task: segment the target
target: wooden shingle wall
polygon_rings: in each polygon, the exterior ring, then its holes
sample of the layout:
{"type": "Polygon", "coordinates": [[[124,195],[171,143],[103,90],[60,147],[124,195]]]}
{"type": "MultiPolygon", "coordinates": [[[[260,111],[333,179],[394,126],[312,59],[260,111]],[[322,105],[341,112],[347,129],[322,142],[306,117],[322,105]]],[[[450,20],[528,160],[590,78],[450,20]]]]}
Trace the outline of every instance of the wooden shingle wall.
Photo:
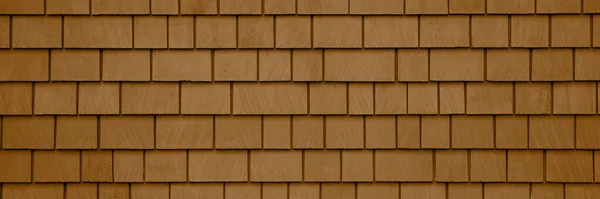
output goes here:
{"type": "Polygon", "coordinates": [[[600,199],[600,87],[600,0],[0,0],[0,199],[417,199],[600,199]]]}

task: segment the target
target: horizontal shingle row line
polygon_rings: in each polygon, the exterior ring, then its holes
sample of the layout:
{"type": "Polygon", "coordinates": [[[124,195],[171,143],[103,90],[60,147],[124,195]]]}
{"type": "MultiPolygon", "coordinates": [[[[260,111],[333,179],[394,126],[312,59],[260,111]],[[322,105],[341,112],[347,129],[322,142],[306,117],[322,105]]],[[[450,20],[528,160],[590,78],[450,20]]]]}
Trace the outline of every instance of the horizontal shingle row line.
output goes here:
{"type": "Polygon", "coordinates": [[[0,35],[0,48],[126,48],[155,49],[230,48],[469,48],[495,48],[600,47],[600,15],[584,15],[476,16],[455,16],[303,16],[175,16],[171,17],[161,16],[29,16],[0,16],[0,35]]]}
{"type": "Polygon", "coordinates": [[[339,198],[350,199],[377,199],[420,198],[442,199],[487,198],[495,199],[500,198],[529,199],[591,199],[600,197],[600,187],[595,184],[553,184],[531,183],[393,183],[143,183],[115,183],[70,183],[60,184],[50,183],[48,184],[5,184],[2,193],[6,199],[35,199],[39,198],[56,199],[127,199],[131,198],[176,199],[198,198],[221,199],[232,199],[236,198],[253,199],[278,199],[282,198],[297,199],[335,199],[339,198]]]}
{"type": "Polygon", "coordinates": [[[592,115],[598,113],[598,87],[596,82],[559,82],[509,83],[449,82],[409,83],[298,83],[283,82],[259,83],[237,82],[199,83],[162,83],[114,82],[92,83],[0,83],[0,115],[147,115],[151,114],[162,115],[230,115],[404,115],[408,114],[443,115],[498,115],[519,114],[542,115],[555,114],[564,115],[579,114],[592,115]]]}
{"type": "Polygon", "coordinates": [[[592,49],[366,49],[282,50],[93,50],[30,50],[0,50],[0,71],[0,81],[151,81],[164,82],[185,81],[200,82],[221,81],[267,82],[271,81],[284,82],[316,82],[320,81],[335,82],[417,82],[440,81],[600,81],[600,50],[592,49]]]}
{"type": "Polygon", "coordinates": [[[596,0],[546,0],[542,1],[528,0],[331,0],[327,1],[317,0],[189,0],[132,0],[128,1],[110,0],[80,0],[76,1],[66,0],[24,0],[20,1],[10,1],[0,2],[0,14],[51,14],[86,15],[90,14],[97,15],[121,15],[125,14],[142,15],[152,14],[157,15],[215,15],[219,14],[226,15],[293,14],[423,14],[484,14],[513,13],[517,14],[574,13],[600,13],[600,2],[596,0]]]}
{"type": "Polygon", "coordinates": [[[324,116],[160,116],[2,116],[2,149],[9,149],[366,149],[495,149],[600,149],[600,131],[597,127],[600,122],[600,117],[596,116],[324,116]]]}
{"type": "Polygon", "coordinates": [[[167,150],[163,151],[119,150],[81,151],[70,150],[52,151],[6,150],[0,152],[0,182],[20,183],[35,182],[374,182],[554,182],[585,183],[600,182],[597,162],[600,157],[600,153],[591,151],[553,150],[372,150],[199,150],[167,150]]]}

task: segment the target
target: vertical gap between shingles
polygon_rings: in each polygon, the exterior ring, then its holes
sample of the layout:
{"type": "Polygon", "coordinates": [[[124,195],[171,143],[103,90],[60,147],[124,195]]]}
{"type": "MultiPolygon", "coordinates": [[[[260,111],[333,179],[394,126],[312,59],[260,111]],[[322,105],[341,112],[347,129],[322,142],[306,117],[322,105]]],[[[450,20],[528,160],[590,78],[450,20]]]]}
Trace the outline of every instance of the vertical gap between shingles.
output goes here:
{"type": "Polygon", "coordinates": [[[397,83],[399,79],[398,72],[398,49],[394,49],[394,82],[397,83]]]}
{"type": "Polygon", "coordinates": [[[418,116],[419,118],[419,126],[418,124],[419,128],[419,148],[422,148],[422,117],[424,116],[420,115],[418,116]]]}
{"type": "Polygon", "coordinates": [[[514,117],[516,113],[516,82],[512,82],[512,111],[514,117]]]}
{"type": "Polygon", "coordinates": [[[548,15],[548,49],[549,49],[553,46],[552,41],[552,15],[548,15]]]}
{"type": "Polygon", "coordinates": [[[181,117],[182,111],[182,84],[181,80],[178,84],[178,98],[179,108],[178,112],[181,117]]]}
{"type": "Polygon", "coordinates": [[[305,155],[305,149],[303,149],[301,150],[302,158],[302,182],[305,182],[305,164],[306,160],[305,155]]]}
{"type": "Polygon", "coordinates": [[[79,182],[82,183],[83,181],[82,177],[83,173],[82,169],[83,167],[83,150],[78,150],[79,154],[79,182]]]}
{"type": "Polygon", "coordinates": [[[340,157],[339,155],[340,169],[340,182],[343,182],[343,176],[344,178],[343,174],[344,170],[342,169],[344,169],[343,164],[343,155],[344,151],[343,153],[344,150],[340,149],[339,151],[340,157]]]}
{"type": "Polygon", "coordinates": [[[265,51],[257,49],[256,50],[256,61],[257,59],[256,66],[257,67],[256,74],[256,80],[257,82],[260,81],[260,53],[265,51]]]}
{"type": "Polygon", "coordinates": [[[326,116],[327,115],[320,116],[323,118],[323,148],[326,148],[327,144],[326,134],[327,134],[326,128],[327,126],[326,119],[327,121],[326,116]]]}
{"type": "Polygon", "coordinates": [[[467,168],[468,166],[467,172],[468,178],[468,182],[471,182],[471,149],[467,149],[467,168]]]}
{"type": "Polygon", "coordinates": [[[55,149],[57,149],[56,145],[57,146],[56,142],[57,134],[57,117],[59,116],[53,116],[53,134],[54,138],[53,143],[53,149],[57,150],[55,149]]]}
{"type": "MultiPolygon", "coordinates": [[[[133,50],[135,47],[135,30],[130,31],[132,32],[132,36],[131,47],[133,50]]],[[[135,27],[135,18],[136,17],[132,16],[131,15],[132,27],[135,27]]]]}
{"type": "Polygon", "coordinates": [[[449,122],[449,147],[451,150],[453,146],[452,145],[452,137],[453,133],[452,128],[452,123],[453,119],[452,115],[450,115],[448,116],[449,122]]]}
{"type": "Polygon", "coordinates": [[[432,169],[432,182],[436,182],[436,151],[438,150],[431,150],[432,152],[432,166],[433,164],[432,169]]]}
{"type": "Polygon", "coordinates": [[[293,77],[294,71],[294,63],[293,65],[294,58],[293,49],[291,49],[290,51],[289,49],[290,57],[290,79],[293,83],[294,79],[293,77]]]}
{"type": "Polygon", "coordinates": [[[211,83],[215,84],[215,50],[213,49],[209,50],[211,51],[211,83]]]}
{"type": "Polygon", "coordinates": [[[364,51],[365,45],[365,29],[364,24],[365,20],[365,16],[363,16],[365,15],[361,16],[361,46],[364,51]]]}
{"type": "MultiPolygon", "coordinates": [[[[31,167],[30,170],[31,175],[30,178],[30,182],[34,182],[35,171],[34,169],[35,161],[34,154],[35,156],[34,150],[30,150],[30,161],[32,166],[29,167],[31,167]]],[[[0,194],[0,195],[4,195],[2,194],[0,194]]]]}
{"type": "Polygon", "coordinates": [[[574,47],[572,50],[572,64],[571,62],[572,66],[572,80],[570,81],[575,81],[576,75],[575,76],[576,72],[575,74],[576,70],[575,63],[576,55],[576,51],[574,47]]]}
{"type": "Polygon", "coordinates": [[[150,72],[149,70],[150,78],[150,82],[153,82],[154,80],[154,74],[153,57],[154,52],[151,48],[149,51],[150,51],[149,53],[150,59],[149,66],[150,72]]]}
{"type": "Polygon", "coordinates": [[[277,22],[277,18],[276,16],[272,16],[273,20],[273,48],[276,49],[277,49],[277,42],[276,44],[277,39],[277,35],[276,28],[277,30],[277,25],[276,20],[277,22]]]}
{"type": "Polygon", "coordinates": [[[495,150],[497,147],[496,141],[497,143],[496,136],[496,122],[497,118],[496,115],[494,115],[492,116],[493,122],[492,120],[493,124],[493,130],[492,128],[493,136],[493,144],[495,150]]]}
{"type": "Polygon", "coordinates": [[[309,117],[311,115],[310,106],[311,105],[310,100],[311,95],[310,92],[311,94],[310,84],[312,83],[306,82],[307,90],[307,112],[309,117]]]}
{"type": "Polygon", "coordinates": [[[469,33],[469,48],[470,50],[473,46],[472,37],[472,17],[473,16],[469,15],[469,28],[468,26],[469,30],[468,29],[469,33]]]}
{"type": "Polygon", "coordinates": [[[366,149],[366,131],[367,125],[366,127],[367,123],[366,125],[367,116],[363,116],[363,130],[362,128],[363,132],[363,149],[366,149]]]}
{"type": "MultiPolygon", "coordinates": [[[[97,137],[96,135],[97,139],[96,145],[97,143],[96,149],[98,149],[99,151],[101,144],[101,116],[98,115],[97,118],[97,127],[96,131],[97,137]]],[[[113,166],[113,180],[114,178],[114,164],[113,166]]],[[[113,153],[113,164],[114,162],[114,151],[113,153]]]]}
{"type": "Polygon", "coordinates": [[[171,16],[167,16],[165,17],[166,19],[166,44],[168,50],[170,47],[170,22],[171,16]]]}
{"type": "Polygon", "coordinates": [[[230,82],[230,100],[229,98],[230,102],[230,114],[233,115],[233,110],[234,106],[233,99],[234,90],[233,86],[234,82],[230,82]]]}
{"type": "Polygon", "coordinates": [[[395,142],[394,140],[395,144],[395,147],[397,150],[398,146],[398,117],[396,114],[394,117],[394,130],[395,142]]]}
{"type": "Polygon", "coordinates": [[[31,114],[34,115],[35,115],[35,89],[36,82],[32,82],[32,88],[31,93],[32,91],[32,97],[31,101],[32,107],[31,112],[32,110],[31,114]]]}
{"type": "Polygon", "coordinates": [[[48,67],[48,81],[52,81],[52,55],[51,51],[53,50],[49,49],[48,50],[48,61],[47,59],[48,67]]]}
{"type": "Polygon", "coordinates": [[[546,183],[546,175],[547,167],[546,169],[547,165],[546,167],[547,163],[547,154],[546,154],[547,152],[545,148],[543,151],[543,182],[546,183]]]}
{"type": "Polygon", "coordinates": [[[189,181],[189,157],[190,149],[186,149],[186,183],[189,183],[190,179],[189,181]]]}
{"type": "Polygon", "coordinates": [[[349,110],[350,106],[349,104],[350,104],[349,98],[350,92],[349,82],[346,82],[346,100],[345,98],[346,102],[346,116],[349,116],[350,112],[349,110]]]}
{"type": "Polygon", "coordinates": [[[372,107],[373,105],[372,111],[372,115],[375,116],[376,114],[376,83],[372,83],[372,89],[373,93],[372,98],[372,107]]]}
{"type": "Polygon", "coordinates": [[[119,82],[119,115],[122,115],[122,103],[123,99],[122,95],[124,94],[122,94],[123,86],[123,82],[119,82]]]}
{"type": "Polygon", "coordinates": [[[114,176],[115,170],[115,158],[114,160],[115,154],[115,150],[111,150],[112,156],[111,155],[112,160],[111,165],[111,177],[112,181],[115,181],[115,174],[114,176]]]}
{"type": "Polygon", "coordinates": [[[236,37],[235,35],[236,39],[236,49],[240,50],[239,49],[239,16],[236,16],[236,37]]]}
{"type": "MultiPolygon", "coordinates": [[[[4,149],[2,148],[3,146],[2,147],[3,132],[2,128],[3,122],[3,116],[0,116],[0,150],[4,149]]],[[[2,190],[0,189],[0,199],[2,199],[1,197],[2,193],[1,195],[2,191],[1,193],[2,190]]],[[[1,184],[0,187],[1,188],[1,184]]]]}
{"type": "Polygon", "coordinates": [[[157,116],[155,114],[153,117],[153,134],[154,148],[156,151],[157,147],[157,138],[156,140],[157,136],[156,127],[157,116]]]}
{"type": "Polygon", "coordinates": [[[264,149],[264,118],[265,120],[264,115],[261,115],[260,118],[260,127],[261,139],[260,137],[261,143],[261,149],[264,149]]]}
{"type": "Polygon", "coordinates": [[[530,132],[529,134],[530,128],[530,116],[528,115],[526,116],[527,120],[527,128],[526,126],[527,134],[527,149],[531,148],[530,147],[530,132]]]}
{"type": "Polygon", "coordinates": [[[99,75],[100,81],[102,84],[103,80],[103,51],[101,48],[99,51],[99,75]]]}
{"type": "MultiPolygon", "coordinates": [[[[251,159],[251,150],[247,150],[247,171],[251,171],[251,163],[250,165],[251,159]]],[[[250,176],[251,178],[250,173],[252,172],[247,172],[247,182],[250,183],[251,181],[250,176]]]]}
{"type": "Polygon", "coordinates": [[[315,48],[314,47],[314,26],[313,28],[314,24],[314,17],[312,14],[310,17],[310,33],[311,45],[311,49],[315,48]]]}
{"type": "Polygon", "coordinates": [[[76,105],[76,115],[79,115],[79,100],[80,86],[80,82],[77,82],[76,85],[76,103],[75,101],[76,105]]]}
{"type": "MultiPolygon", "coordinates": [[[[12,51],[13,47],[13,34],[14,36],[13,27],[13,21],[14,17],[13,16],[9,16],[9,47],[12,51]]],[[[0,195],[2,195],[1,193],[0,195]]]]}
{"type": "MultiPolygon", "coordinates": [[[[197,16],[192,16],[193,25],[192,23],[193,28],[192,33],[193,31],[193,42],[192,40],[193,45],[193,49],[196,49],[198,47],[197,44],[197,16]]],[[[211,50],[214,51],[214,49],[211,50]]]]}
{"type": "Polygon", "coordinates": [[[214,115],[212,117],[212,125],[213,123],[212,128],[212,149],[215,150],[216,148],[216,117],[218,116],[214,115]]]}
{"type": "Polygon", "coordinates": [[[488,74],[487,76],[488,72],[487,61],[487,56],[488,54],[487,49],[483,49],[483,60],[484,58],[483,65],[483,70],[484,70],[483,74],[484,78],[484,82],[487,82],[488,80],[488,74]]]}
{"type": "Polygon", "coordinates": [[[293,138],[294,134],[293,127],[294,123],[293,125],[293,118],[294,116],[293,115],[289,117],[290,123],[289,129],[290,133],[290,138],[289,143],[290,141],[290,149],[294,150],[292,149],[294,149],[293,142],[293,138]]]}
{"type": "Polygon", "coordinates": [[[573,136],[574,146],[574,150],[577,149],[577,127],[576,129],[577,125],[577,115],[574,115],[573,118],[573,132],[574,132],[573,136]]]}
{"type": "Polygon", "coordinates": [[[142,182],[146,182],[146,171],[145,173],[146,169],[146,151],[148,150],[143,150],[143,171],[145,172],[142,172],[143,176],[143,178],[142,182]]]}
{"type": "Polygon", "coordinates": [[[529,82],[533,81],[532,80],[532,70],[533,54],[533,49],[529,49],[529,82]]]}
{"type": "Polygon", "coordinates": [[[64,26],[65,28],[64,23],[64,16],[61,16],[61,47],[64,51],[64,31],[65,33],[64,26]]]}

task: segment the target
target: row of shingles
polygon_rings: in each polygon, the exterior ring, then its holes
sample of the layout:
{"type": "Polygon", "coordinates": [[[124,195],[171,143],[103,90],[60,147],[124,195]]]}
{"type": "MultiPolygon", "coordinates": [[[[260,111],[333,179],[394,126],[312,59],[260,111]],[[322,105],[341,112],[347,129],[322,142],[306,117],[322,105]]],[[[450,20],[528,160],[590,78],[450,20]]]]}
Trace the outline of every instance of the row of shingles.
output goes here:
{"type": "Polygon", "coordinates": [[[0,50],[0,61],[8,64],[1,66],[6,73],[0,74],[0,81],[172,81],[186,81],[201,82],[220,81],[316,81],[341,82],[395,82],[460,81],[579,81],[600,80],[600,51],[587,49],[417,49],[371,49],[365,50],[349,49],[301,50],[138,50],[57,50],[0,50]]]}
{"type": "Polygon", "coordinates": [[[596,0],[550,0],[537,2],[533,0],[520,1],[514,0],[509,1],[495,0],[385,0],[378,1],[358,0],[336,0],[323,2],[318,0],[253,0],[249,1],[237,0],[203,0],[199,1],[187,0],[138,0],[125,2],[114,0],[95,0],[83,1],[61,0],[29,0],[16,2],[8,1],[0,5],[0,14],[50,14],[85,15],[91,14],[96,15],[121,15],[125,14],[138,15],[145,15],[149,14],[158,15],[196,14],[207,15],[249,15],[272,14],[483,14],[514,13],[518,14],[575,13],[600,13],[600,3],[596,0]]]}
{"type": "Polygon", "coordinates": [[[600,120],[598,116],[454,116],[450,117],[446,116],[325,116],[237,116],[206,116],[156,116],[156,123],[153,116],[102,116],[98,118],[94,116],[33,116],[3,116],[2,121],[2,148],[7,149],[292,149],[421,149],[576,149],[599,149],[600,145],[596,141],[599,134],[595,126],[600,120]]]}
{"type": "Polygon", "coordinates": [[[600,45],[600,18],[592,15],[574,15],[468,16],[331,16],[206,16],[202,17],[182,16],[104,16],[98,17],[76,16],[17,16],[0,18],[0,26],[7,30],[12,26],[12,37],[7,33],[0,34],[0,47],[25,48],[162,48],[307,48],[432,48],[465,47],[488,48],[527,47],[535,48],[546,47],[596,47],[600,45]]]}
{"type": "Polygon", "coordinates": [[[26,192],[35,198],[65,199],[110,199],[142,198],[149,197],[160,199],[203,198],[224,199],[222,198],[265,199],[285,198],[296,199],[332,199],[341,197],[351,199],[370,199],[374,198],[383,199],[414,198],[421,198],[425,197],[439,199],[485,198],[492,199],[510,198],[521,199],[566,199],[595,198],[600,197],[600,193],[597,185],[587,184],[540,184],[534,183],[530,184],[524,183],[513,184],[493,183],[438,183],[434,184],[418,183],[290,183],[218,183],[196,184],[167,183],[145,184],[131,184],[131,191],[128,184],[108,184],[100,183],[72,184],[7,184],[3,193],[6,199],[24,198],[26,192]]]}
{"type": "Polygon", "coordinates": [[[1,168],[0,181],[8,183],[49,182],[248,182],[429,182],[514,182],[589,183],[600,182],[597,160],[600,154],[592,151],[540,150],[348,150],[307,150],[303,151],[275,150],[264,151],[260,150],[165,150],[131,151],[127,150],[81,151],[6,150],[0,152],[1,168]]]}
{"type": "Polygon", "coordinates": [[[34,85],[30,83],[1,83],[0,87],[3,103],[0,107],[0,115],[111,115],[122,114],[129,115],[150,114],[171,115],[176,114],[193,115],[222,114],[245,115],[361,115],[450,114],[454,115],[519,114],[545,115],[550,114],[597,114],[597,86],[595,82],[514,83],[456,83],[452,82],[406,83],[246,83],[84,83],[38,83],[34,85]]]}

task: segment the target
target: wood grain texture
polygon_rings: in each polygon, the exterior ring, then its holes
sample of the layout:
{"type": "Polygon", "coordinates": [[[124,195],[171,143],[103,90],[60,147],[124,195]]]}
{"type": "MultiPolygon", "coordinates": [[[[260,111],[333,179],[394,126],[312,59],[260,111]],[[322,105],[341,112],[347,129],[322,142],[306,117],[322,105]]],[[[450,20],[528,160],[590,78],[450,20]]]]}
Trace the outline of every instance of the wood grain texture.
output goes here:
{"type": "Polygon", "coordinates": [[[169,48],[184,49],[189,49],[194,47],[194,16],[182,16],[178,17],[174,16],[168,16],[168,34],[167,38],[169,48]]]}
{"type": "Polygon", "coordinates": [[[380,48],[399,47],[418,47],[418,18],[413,16],[405,17],[370,16],[364,17],[364,46],[368,48],[375,48],[382,47],[380,48]]]}
{"type": "Polygon", "coordinates": [[[161,149],[177,149],[181,148],[192,149],[207,149],[213,147],[213,118],[209,116],[188,116],[184,117],[180,116],[160,116],[156,118],[156,148],[161,149]]]}
{"type": "Polygon", "coordinates": [[[431,150],[379,150],[375,152],[375,181],[398,181],[421,182],[429,182],[433,180],[433,156],[431,150]]]}
{"type": "Polygon", "coordinates": [[[6,149],[52,149],[54,144],[54,137],[53,133],[54,125],[54,117],[50,116],[27,117],[15,116],[13,117],[7,116],[2,117],[2,147],[6,149]]]}
{"type": "Polygon", "coordinates": [[[262,142],[261,126],[262,120],[260,116],[239,116],[235,117],[231,116],[217,116],[215,119],[215,148],[220,149],[234,149],[257,148],[261,148],[262,142]]]}
{"type": "Polygon", "coordinates": [[[546,148],[561,149],[574,148],[574,118],[571,116],[556,116],[552,117],[546,116],[530,116],[529,127],[529,148],[534,148],[539,149],[546,148]]]}
{"type": "Polygon", "coordinates": [[[359,182],[361,181],[370,182],[374,180],[373,178],[374,174],[373,157],[374,152],[371,150],[343,150],[342,153],[342,181],[349,182],[359,182]]]}
{"type": "Polygon", "coordinates": [[[374,90],[375,98],[375,114],[382,115],[403,114],[407,113],[407,85],[404,83],[399,83],[395,84],[391,83],[375,83],[375,92],[374,90]]]}
{"type": "Polygon", "coordinates": [[[260,84],[250,83],[233,83],[233,113],[236,114],[288,114],[307,114],[307,84],[283,83],[264,83],[260,84]]]}
{"type": "Polygon", "coordinates": [[[436,165],[435,181],[444,182],[464,182],[468,181],[469,175],[468,170],[469,166],[468,159],[468,154],[467,150],[452,150],[444,151],[446,150],[436,151],[436,161],[435,165],[436,165]]]}
{"type": "Polygon", "coordinates": [[[9,182],[31,182],[31,151],[27,150],[13,150],[9,151],[0,151],[0,181],[4,183],[9,182]]]}
{"type": "MultiPolygon", "coordinates": [[[[131,18],[126,16],[116,17],[103,16],[91,17],[68,16],[64,18],[63,27],[64,25],[64,38],[65,38],[63,46],[69,48],[86,48],[90,47],[97,48],[131,48],[133,44],[132,43],[133,22],[131,18]]],[[[98,0],[93,1],[98,3],[98,0]]]]}
{"type": "Polygon", "coordinates": [[[50,71],[51,76],[51,80],[68,81],[96,81],[100,80],[100,55],[99,50],[51,50],[51,59],[50,63],[52,67],[50,71]]]}
{"type": "Polygon", "coordinates": [[[146,149],[154,147],[154,138],[153,134],[154,128],[154,120],[152,116],[144,116],[140,117],[130,116],[102,116],[100,119],[100,148],[121,149],[146,149]]]}
{"type": "Polygon", "coordinates": [[[250,154],[250,178],[252,181],[273,182],[280,182],[282,181],[287,182],[302,181],[302,155],[301,151],[252,151],[250,154]]]}
{"type": "Polygon", "coordinates": [[[80,172],[77,172],[81,169],[80,166],[80,151],[34,151],[32,164],[33,164],[33,181],[38,182],[76,182],[80,181],[80,172]]]}
{"type": "Polygon", "coordinates": [[[211,76],[212,72],[211,65],[211,52],[207,50],[186,50],[176,51],[166,50],[164,51],[161,50],[157,51],[152,51],[152,79],[156,81],[211,81],[211,76]]]}
{"type": "Polygon", "coordinates": [[[259,71],[259,81],[291,81],[291,59],[292,53],[287,50],[259,50],[259,66],[258,64],[259,71]]]}
{"type": "MultiPolygon", "coordinates": [[[[336,16],[315,16],[312,21],[313,25],[313,47],[318,48],[357,48],[362,47],[362,21],[361,17],[355,16],[348,17],[336,16]]],[[[341,0],[335,0],[339,2],[341,0]]],[[[312,1],[316,0],[309,0],[312,1]]]]}
{"type": "Polygon", "coordinates": [[[477,182],[504,182],[506,179],[506,166],[507,168],[506,155],[507,155],[505,150],[475,150],[471,151],[470,164],[470,181],[477,182]]]}
{"type": "Polygon", "coordinates": [[[507,180],[510,182],[541,182],[544,178],[544,174],[543,170],[544,166],[544,156],[543,151],[537,150],[509,150],[507,154],[508,158],[507,163],[508,170],[508,174],[507,180]]]}
{"type": "Polygon", "coordinates": [[[592,182],[593,178],[593,155],[591,151],[570,151],[556,150],[546,151],[546,180],[550,182],[592,182]]]}
{"type": "Polygon", "coordinates": [[[329,149],[349,149],[364,148],[364,118],[360,116],[327,116],[325,119],[325,147],[329,149]]]}
{"type": "Polygon", "coordinates": [[[62,47],[62,19],[57,16],[40,17],[32,16],[18,16],[13,18],[12,25],[12,40],[14,48],[58,48],[62,47]]]}
{"type": "Polygon", "coordinates": [[[167,48],[167,17],[161,16],[134,16],[134,39],[134,48],[167,48]]]}
{"type": "Polygon", "coordinates": [[[145,169],[144,167],[145,174],[144,174],[146,182],[183,182],[187,180],[187,152],[179,150],[167,151],[147,151],[145,154],[145,169]]]}
{"type": "Polygon", "coordinates": [[[0,68],[4,73],[0,73],[0,81],[48,81],[48,72],[49,74],[48,63],[49,56],[47,50],[0,50],[0,61],[3,63],[0,68]]]}
{"type": "Polygon", "coordinates": [[[248,153],[246,151],[234,150],[193,150],[189,152],[189,160],[188,164],[189,170],[189,181],[196,182],[213,182],[236,181],[244,181],[248,180],[248,166],[247,157],[248,153]]]}

